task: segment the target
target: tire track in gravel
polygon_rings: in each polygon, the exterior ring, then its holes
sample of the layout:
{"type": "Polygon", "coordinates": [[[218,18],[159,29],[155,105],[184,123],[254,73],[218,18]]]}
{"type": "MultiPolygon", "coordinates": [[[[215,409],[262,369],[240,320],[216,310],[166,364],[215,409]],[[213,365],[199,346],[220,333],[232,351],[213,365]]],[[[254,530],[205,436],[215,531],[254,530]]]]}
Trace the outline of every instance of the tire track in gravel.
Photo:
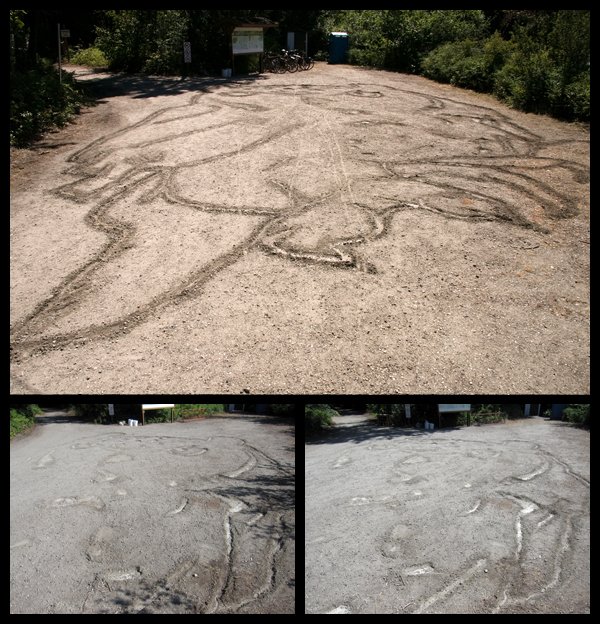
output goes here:
{"type": "Polygon", "coordinates": [[[424,435],[413,431],[377,435],[379,428],[355,434],[336,429],[339,440],[327,450],[329,440],[324,436],[321,448],[307,446],[307,612],[316,613],[516,613],[529,610],[550,612],[554,605],[584,605],[589,579],[581,575],[581,590],[573,579],[574,571],[585,570],[586,545],[589,541],[589,479],[575,468],[585,466],[586,435],[567,431],[563,442],[571,445],[561,450],[560,430],[538,421],[523,425],[521,437],[512,435],[516,430],[500,425],[471,430],[424,435]],[[320,587],[322,576],[330,578],[325,591],[320,587]],[[392,578],[404,579],[392,584],[392,578]]]}
{"type": "MultiPolygon", "coordinates": [[[[578,205],[568,192],[561,192],[535,175],[543,170],[569,177],[574,185],[588,182],[590,168],[569,160],[544,156],[541,152],[557,145],[510,120],[505,114],[491,108],[391,86],[356,83],[338,87],[314,85],[263,85],[248,89],[242,84],[223,94],[208,87],[182,105],[161,108],[130,125],[100,137],[69,156],[65,173],[76,180],[56,187],[53,195],[73,202],[94,204],[85,217],[87,226],[107,236],[107,243],[84,265],[71,272],[59,285],[11,328],[11,359],[18,361],[27,356],[127,334],[169,305],[200,296],[207,282],[255,249],[309,265],[377,273],[375,265],[361,257],[360,246],[388,235],[393,217],[401,211],[430,211],[449,219],[495,221],[544,234],[550,221],[576,216],[578,205]],[[259,217],[260,221],[241,241],[174,284],[167,279],[163,291],[120,317],[69,331],[53,329],[88,298],[101,296],[95,278],[107,266],[113,264],[135,245],[137,227],[126,219],[110,216],[114,207],[137,194],[138,206],[158,199],[196,211],[259,217]],[[285,163],[274,163],[265,170],[265,186],[286,199],[284,208],[239,203],[232,205],[203,201],[180,189],[182,176],[215,165],[225,168],[242,154],[251,158],[259,150],[308,131],[316,122],[333,188],[315,197],[307,183],[296,185],[287,181],[296,179],[285,163]],[[215,143],[214,132],[230,132],[232,127],[273,114],[268,98],[273,95],[293,98],[288,115],[259,132],[260,136],[231,148],[215,143]],[[381,119],[367,106],[352,108],[353,99],[400,102],[406,99],[421,116],[420,127],[410,130],[397,109],[387,111],[398,120],[381,119]],[[176,142],[206,136],[206,154],[187,160],[176,142]],[[380,154],[369,151],[369,135],[380,138],[388,134],[390,146],[380,154]],[[543,205],[544,221],[540,222],[531,216],[533,204],[543,205]],[[169,153],[150,149],[158,144],[175,153],[173,162],[169,153]],[[417,156],[424,146],[434,152],[427,159],[417,156]],[[228,117],[224,123],[209,121],[219,114],[228,117]]],[[[308,176],[317,182],[324,171],[307,169],[308,176]]]]}
{"type": "MultiPolygon", "coordinates": [[[[93,570],[94,578],[81,606],[81,612],[92,613],[236,613],[268,601],[286,580],[286,571],[277,557],[289,550],[289,540],[293,538],[293,493],[294,470],[248,443],[246,439],[228,435],[217,435],[192,439],[171,435],[151,436],[126,432],[80,439],[42,455],[32,470],[43,471],[44,478],[53,484],[64,469],[66,453],[94,453],[98,465],[92,470],[89,489],[66,488],[65,495],[44,501],[44,512],[58,519],[68,512],[74,531],[78,521],[94,527],[84,541],[80,561],[72,563],[85,573],[93,570]],[[153,491],[144,491],[148,484],[136,478],[136,472],[150,470],[166,461],[171,465],[174,477],[167,484],[159,472],[153,491]],[[157,548],[166,550],[152,567],[141,553],[139,540],[159,540],[159,544],[146,543],[148,549],[157,548]],[[141,518],[128,509],[140,497],[153,501],[141,518]],[[160,573],[165,556],[173,561],[166,573],[160,573]],[[194,526],[201,522],[204,532],[194,526]]],[[[11,542],[11,550],[28,549],[37,542],[31,526],[29,537],[11,542]]]]}

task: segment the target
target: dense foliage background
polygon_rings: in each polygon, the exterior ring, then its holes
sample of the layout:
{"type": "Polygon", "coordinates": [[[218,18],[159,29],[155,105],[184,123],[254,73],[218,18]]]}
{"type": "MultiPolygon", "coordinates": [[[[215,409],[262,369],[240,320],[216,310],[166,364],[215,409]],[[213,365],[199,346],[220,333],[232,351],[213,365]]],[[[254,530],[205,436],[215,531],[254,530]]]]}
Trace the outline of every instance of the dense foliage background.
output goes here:
{"type": "MultiPolygon", "coordinates": [[[[414,427],[418,422],[421,427],[426,419],[437,424],[438,406],[430,403],[410,404],[411,414],[410,420],[406,419],[405,404],[366,404],[356,402],[343,405],[323,404],[305,404],[305,429],[306,439],[322,433],[334,425],[332,418],[347,409],[360,414],[364,413],[370,415],[386,414],[390,416],[391,425],[395,427],[414,427]]],[[[523,404],[471,404],[471,423],[491,423],[524,418],[523,404]]],[[[589,429],[590,425],[590,404],[568,404],[562,415],[562,420],[589,429]]],[[[463,426],[467,424],[466,412],[462,414],[443,414],[442,426],[463,426]]],[[[552,404],[542,404],[542,416],[550,418],[552,404]]]]}
{"type": "MultiPolygon", "coordinates": [[[[132,419],[142,421],[141,404],[114,404],[114,417],[109,416],[108,404],[65,404],[39,405],[23,403],[19,404],[10,404],[10,439],[30,429],[35,423],[35,416],[45,412],[41,407],[67,411],[74,413],[81,419],[99,424],[109,424],[132,419]]],[[[206,417],[217,415],[221,417],[229,411],[229,404],[175,404],[174,416],[176,420],[180,418],[182,409],[205,408],[206,417]]],[[[297,404],[269,404],[260,412],[277,417],[293,418],[297,414],[297,404]]],[[[171,409],[156,410],[146,411],[145,422],[171,422],[171,409]]],[[[257,404],[245,404],[245,415],[256,413],[257,404]]]]}
{"type": "MultiPolygon", "coordinates": [[[[287,32],[295,31],[297,48],[308,38],[308,54],[323,62],[328,59],[329,32],[347,31],[350,44],[349,63],[423,75],[438,81],[495,95],[507,104],[524,111],[549,114],[567,120],[590,121],[590,10],[89,10],[84,9],[36,10],[10,10],[10,95],[11,145],[27,144],[47,128],[66,123],[85,101],[85,94],[66,76],[61,87],[54,67],[58,54],[57,25],[70,30],[69,53],[72,61],[93,66],[106,65],[110,70],[168,75],[211,75],[230,65],[229,40],[222,20],[233,19],[249,22],[260,16],[279,24],[265,32],[265,50],[278,51],[287,46],[287,32]],[[191,43],[192,63],[184,63],[183,42],[191,43]]],[[[256,58],[238,57],[237,72],[252,71],[258,67],[256,58]]]]}

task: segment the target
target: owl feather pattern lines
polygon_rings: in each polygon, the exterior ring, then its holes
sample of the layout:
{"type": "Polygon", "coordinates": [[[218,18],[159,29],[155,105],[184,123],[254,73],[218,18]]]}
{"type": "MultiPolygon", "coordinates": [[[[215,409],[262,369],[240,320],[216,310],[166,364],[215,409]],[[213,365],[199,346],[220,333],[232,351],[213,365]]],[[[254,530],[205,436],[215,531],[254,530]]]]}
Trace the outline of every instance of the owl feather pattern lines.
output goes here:
{"type": "Polygon", "coordinates": [[[395,214],[408,211],[468,221],[497,221],[516,227],[544,232],[546,225],[533,217],[533,205],[543,204],[547,219],[567,218],[578,213],[575,199],[543,180],[542,170],[583,183],[590,177],[586,166],[546,155],[551,144],[492,108],[391,86],[352,83],[338,86],[312,84],[290,85],[248,84],[243,81],[226,86],[204,85],[183,104],[167,105],[96,139],[69,156],[63,174],[72,180],[56,186],[49,199],[88,206],[84,223],[105,238],[83,265],[76,268],[11,329],[12,355],[57,349],[92,338],[107,339],[130,332],[164,307],[180,300],[199,297],[210,280],[254,251],[302,265],[375,274],[380,270],[369,252],[370,243],[390,235],[395,214]],[[183,278],[160,280],[175,261],[159,249],[161,242],[177,244],[187,249],[178,262],[187,264],[183,278]],[[78,310],[110,298],[121,290],[120,305],[110,306],[93,324],[77,322],[78,310]],[[139,266],[139,284],[121,284],[118,266],[139,266]],[[407,113],[419,112],[417,128],[407,122],[407,113]],[[384,109],[370,110],[368,100],[386,103],[384,109]]]}

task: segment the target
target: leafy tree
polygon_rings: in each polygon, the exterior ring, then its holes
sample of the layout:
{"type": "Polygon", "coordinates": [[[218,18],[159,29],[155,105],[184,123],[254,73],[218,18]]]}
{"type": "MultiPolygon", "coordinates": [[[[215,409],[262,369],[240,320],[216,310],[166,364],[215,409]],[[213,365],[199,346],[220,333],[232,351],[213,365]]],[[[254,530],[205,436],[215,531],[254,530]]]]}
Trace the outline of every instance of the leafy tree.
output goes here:
{"type": "Polygon", "coordinates": [[[108,59],[110,69],[122,71],[156,73],[169,73],[181,68],[183,61],[182,53],[184,37],[188,28],[188,17],[186,11],[170,10],[114,10],[105,12],[110,24],[108,28],[98,28],[96,44],[108,59]]]}

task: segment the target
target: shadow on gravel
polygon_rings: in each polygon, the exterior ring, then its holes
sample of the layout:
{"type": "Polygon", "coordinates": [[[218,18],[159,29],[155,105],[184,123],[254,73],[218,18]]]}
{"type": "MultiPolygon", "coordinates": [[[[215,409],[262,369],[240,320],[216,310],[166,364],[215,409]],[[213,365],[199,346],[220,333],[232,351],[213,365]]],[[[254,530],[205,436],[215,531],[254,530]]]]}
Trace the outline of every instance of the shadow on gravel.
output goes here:
{"type": "Polygon", "coordinates": [[[98,77],[84,79],[84,83],[90,90],[92,96],[99,98],[105,98],[126,95],[136,99],[143,99],[161,96],[178,95],[190,92],[201,91],[218,86],[238,86],[240,82],[249,84],[266,80],[267,76],[263,74],[254,74],[239,76],[231,78],[207,77],[154,77],[137,74],[116,73],[112,74],[107,73],[99,73],[98,77]]]}
{"type": "Polygon", "coordinates": [[[45,408],[39,408],[43,410],[44,414],[36,415],[35,418],[35,424],[38,425],[58,424],[67,423],[94,424],[94,423],[86,419],[79,417],[73,412],[67,412],[60,410],[45,408]]]}
{"type": "MultiPolygon", "coordinates": [[[[305,444],[328,444],[351,443],[359,444],[365,441],[377,438],[391,440],[401,438],[423,438],[434,433],[428,430],[420,429],[397,428],[384,426],[379,426],[372,420],[365,420],[359,423],[343,425],[335,424],[330,429],[323,433],[307,439],[305,444]]],[[[446,427],[443,429],[438,429],[435,433],[443,433],[462,429],[464,427],[446,427]]]]}
{"type": "MultiPolygon", "coordinates": [[[[216,418],[222,418],[236,420],[242,420],[258,424],[265,424],[283,427],[285,433],[293,438],[295,438],[295,417],[287,417],[267,416],[252,414],[246,414],[242,415],[236,414],[220,414],[213,417],[216,418]]],[[[295,446],[291,446],[284,449],[291,452],[295,451],[295,446]]]]}

